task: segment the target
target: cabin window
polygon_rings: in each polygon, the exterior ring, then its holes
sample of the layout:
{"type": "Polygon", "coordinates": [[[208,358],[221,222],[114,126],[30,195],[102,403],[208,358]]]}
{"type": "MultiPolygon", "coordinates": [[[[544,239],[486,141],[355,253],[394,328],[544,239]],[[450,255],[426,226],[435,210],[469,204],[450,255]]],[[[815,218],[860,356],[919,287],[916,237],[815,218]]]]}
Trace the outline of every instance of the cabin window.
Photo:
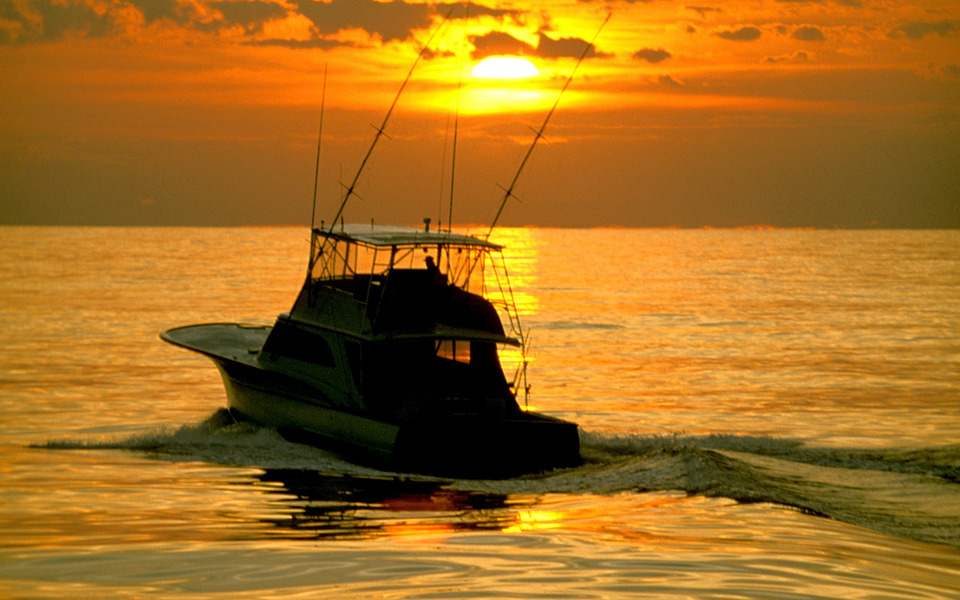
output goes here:
{"type": "Polygon", "coordinates": [[[318,335],[278,321],[265,342],[264,352],[279,355],[306,362],[313,363],[323,366],[334,366],[334,360],[332,352],[325,339],[318,335]]]}
{"type": "Polygon", "coordinates": [[[437,343],[436,354],[438,357],[463,363],[469,364],[471,356],[470,347],[470,342],[461,340],[439,340],[437,343]]]}

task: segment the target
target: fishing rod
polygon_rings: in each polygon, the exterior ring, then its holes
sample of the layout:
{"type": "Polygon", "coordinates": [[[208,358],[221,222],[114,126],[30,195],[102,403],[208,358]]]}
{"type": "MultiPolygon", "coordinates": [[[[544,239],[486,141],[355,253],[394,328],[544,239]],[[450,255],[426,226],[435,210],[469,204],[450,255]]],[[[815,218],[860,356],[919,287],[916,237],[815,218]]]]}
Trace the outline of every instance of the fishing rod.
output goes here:
{"type": "MultiPolygon", "coordinates": [[[[462,88],[464,57],[464,43],[467,37],[469,18],[470,1],[466,2],[464,22],[464,34],[461,40],[460,58],[456,110],[454,122],[454,128],[453,143],[451,159],[451,168],[448,215],[448,232],[452,232],[452,220],[454,197],[454,189],[456,156],[458,133],[459,114],[462,88]]],[[[440,225],[442,228],[442,221],[440,225]]]]}
{"type": "Polygon", "coordinates": [[[337,222],[341,218],[344,209],[351,196],[355,194],[355,189],[361,175],[379,139],[384,134],[387,123],[403,91],[419,62],[428,49],[434,38],[449,18],[455,8],[451,8],[443,18],[440,24],[435,28],[422,48],[401,85],[380,126],[376,130],[376,134],[366,154],[363,159],[351,184],[347,187],[346,192],[335,216],[331,222],[330,229],[332,232],[337,222]]]}
{"type": "Polygon", "coordinates": [[[325,62],[324,76],[322,90],[320,113],[320,119],[315,170],[315,177],[313,193],[312,209],[310,225],[312,230],[315,225],[318,185],[323,124],[324,109],[325,101],[325,92],[327,80],[327,68],[328,66],[325,62]]]}
{"type": "Polygon", "coordinates": [[[536,145],[542,137],[548,123],[556,110],[561,98],[573,79],[578,68],[589,52],[594,46],[594,42],[613,14],[610,11],[592,38],[583,51],[559,93],[551,109],[546,116],[544,121],[539,130],[535,132],[535,137],[521,163],[509,187],[505,188],[505,194],[497,212],[486,235],[485,240],[489,238],[504,209],[507,202],[511,197],[515,197],[513,191],[536,145]]]}
{"type": "Polygon", "coordinates": [[[310,259],[308,262],[307,274],[308,280],[312,273],[318,258],[315,248],[316,239],[315,232],[315,223],[319,174],[323,125],[323,121],[325,102],[325,95],[328,65],[325,63],[320,112],[320,119],[315,168],[315,176],[312,203],[312,208],[310,225],[311,237],[311,250],[310,259]]]}

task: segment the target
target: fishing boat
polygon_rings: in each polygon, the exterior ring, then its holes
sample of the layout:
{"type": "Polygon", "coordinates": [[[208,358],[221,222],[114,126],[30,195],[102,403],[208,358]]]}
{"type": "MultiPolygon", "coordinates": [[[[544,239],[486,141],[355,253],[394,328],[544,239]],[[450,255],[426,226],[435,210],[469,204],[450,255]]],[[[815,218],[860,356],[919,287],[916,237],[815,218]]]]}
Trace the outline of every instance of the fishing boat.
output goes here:
{"type": "MultiPolygon", "coordinates": [[[[290,311],[279,316],[271,327],[227,323],[201,324],[170,329],[160,335],[165,341],[209,357],[218,367],[225,385],[231,415],[276,429],[286,436],[399,470],[484,477],[507,476],[576,465],[581,459],[577,424],[521,408],[518,397],[526,394],[526,345],[500,245],[488,240],[522,171],[572,78],[571,73],[524,157],[485,237],[455,232],[450,224],[432,229],[428,218],[422,227],[343,224],[342,214],[412,72],[411,68],[374,138],[329,227],[311,225],[311,248],[306,279],[290,311]],[[500,355],[512,353],[517,359],[513,377],[507,381],[500,355]]],[[[428,39],[414,63],[414,68],[431,43],[428,39]]],[[[578,66],[593,44],[591,40],[581,55],[578,66]]]]}
{"type": "Polygon", "coordinates": [[[518,365],[516,376],[508,383],[500,361],[498,348],[521,350],[517,309],[508,282],[501,246],[482,238],[443,230],[366,224],[312,229],[310,272],[290,312],[281,314],[272,327],[228,323],[192,325],[168,330],[161,335],[163,340],[210,357],[221,373],[226,388],[229,410],[236,417],[274,428],[293,440],[309,442],[394,469],[442,474],[502,476],[574,465],[580,461],[578,427],[573,423],[520,408],[517,397],[522,391],[524,364],[518,365]]]}

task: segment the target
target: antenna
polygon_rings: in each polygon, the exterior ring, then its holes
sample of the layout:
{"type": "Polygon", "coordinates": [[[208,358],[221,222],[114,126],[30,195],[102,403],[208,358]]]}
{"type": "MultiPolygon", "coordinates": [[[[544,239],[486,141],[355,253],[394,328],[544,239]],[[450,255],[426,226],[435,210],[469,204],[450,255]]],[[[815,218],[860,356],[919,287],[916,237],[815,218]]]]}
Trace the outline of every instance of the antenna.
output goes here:
{"type": "Polygon", "coordinates": [[[323,120],[325,99],[325,92],[327,76],[327,64],[325,63],[321,102],[320,113],[320,120],[316,158],[315,175],[313,194],[312,209],[310,225],[312,231],[315,226],[315,222],[317,199],[318,184],[320,160],[320,155],[322,139],[323,120]]]}
{"type": "Polygon", "coordinates": [[[379,139],[384,134],[386,125],[404,89],[420,60],[426,52],[434,38],[453,12],[452,7],[444,17],[440,24],[436,27],[418,54],[406,77],[402,83],[379,128],[377,128],[375,136],[366,154],[363,159],[353,180],[349,186],[335,216],[331,222],[334,224],[341,219],[344,209],[351,196],[355,193],[355,188],[361,175],[379,139]]]}
{"type": "Polygon", "coordinates": [[[548,123],[556,109],[562,96],[570,84],[579,66],[589,52],[594,46],[594,42],[612,15],[610,11],[597,30],[590,42],[586,47],[573,68],[539,130],[535,132],[535,137],[521,163],[509,187],[505,189],[505,194],[497,212],[486,235],[488,239],[501,215],[509,198],[513,197],[513,191],[525,166],[537,143],[542,137],[548,123]]]}

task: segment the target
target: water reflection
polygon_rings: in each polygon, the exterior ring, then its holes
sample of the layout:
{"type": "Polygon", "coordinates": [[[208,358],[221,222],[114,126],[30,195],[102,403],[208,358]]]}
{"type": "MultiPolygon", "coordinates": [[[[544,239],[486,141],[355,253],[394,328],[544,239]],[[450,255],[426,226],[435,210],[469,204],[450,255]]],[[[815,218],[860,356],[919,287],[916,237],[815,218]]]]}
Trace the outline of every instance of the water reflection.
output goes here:
{"type": "Polygon", "coordinates": [[[538,278],[538,265],[540,254],[545,242],[538,237],[536,229],[516,228],[500,228],[495,231],[492,241],[505,246],[504,257],[516,306],[521,318],[537,314],[541,309],[540,300],[536,294],[538,278]]]}
{"type": "MultiPolygon", "coordinates": [[[[270,494],[271,513],[260,517],[260,522],[272,526],[282,537],[328,539],[367,539],[379,537],[474,531],[501,531],[516,524],[516,499],[512,500],[507,495],[447,489],[443,481],[406,479],[401,477],[362,477],[297,469],[268,469],[252,477],[254,485],[270,494]]],[[[250,481],[240,481],[239,485],[249,485],[250,481]]]]}

